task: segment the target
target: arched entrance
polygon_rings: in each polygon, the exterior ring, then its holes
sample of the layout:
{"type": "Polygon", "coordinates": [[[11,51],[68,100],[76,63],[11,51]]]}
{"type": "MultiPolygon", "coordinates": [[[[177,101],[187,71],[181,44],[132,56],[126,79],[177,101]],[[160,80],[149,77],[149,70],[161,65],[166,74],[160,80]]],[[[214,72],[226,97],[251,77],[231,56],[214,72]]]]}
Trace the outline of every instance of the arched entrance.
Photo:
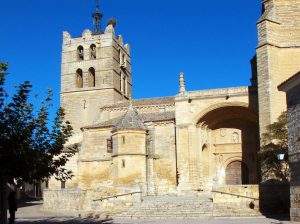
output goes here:
{"type": "Polygon", "coordinates": [[[234,161],[227,165],[225,172],[225,181],[226,185],[237,185],[248,184],[248,169],[246,165],[241,161],[234,161]]]}
{"type": "Polygon", "coordinates": [[[197,126],[199,130],[199,135],[202,141],[206,142],[210,145],[209,152],[212,158],[207,158],[207,148],[202,148],[201,160],[202,173],[204,188],[212,184],[212,186],[221,185],[232,185],[253,184],[257,184],[257,152],[259,148],[258,122],[257,117],[249,108],[243,105],[231,105],[227,104],[220,107],[214,107],[210,110],[206,110],[198,121],[197,126]],[[207,160],[209,160],[209,177],[207,177],[207,160]]]}

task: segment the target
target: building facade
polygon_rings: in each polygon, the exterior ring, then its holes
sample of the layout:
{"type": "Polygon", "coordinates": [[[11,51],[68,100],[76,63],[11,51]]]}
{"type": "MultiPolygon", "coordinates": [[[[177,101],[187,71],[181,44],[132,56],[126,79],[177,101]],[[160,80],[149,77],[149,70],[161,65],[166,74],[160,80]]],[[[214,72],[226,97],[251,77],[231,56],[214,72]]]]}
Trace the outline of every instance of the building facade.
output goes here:
{"type": "Polygon", "coordinates": [[[299,72],[287,80],[279,86],[279,90],[286,92],[287,97],[288,113],[288,124],[289,146],[289,158],[291,173],[291,186],[290,190],[291,200],[291,206],[290,215],[292,221],[300,221],[300,72],[299,72]]]}
{"type": "MultiPolygon", "coordinates": [[[[233,193],[235,188],[229,186],[256,186],[259,181],[257,154],[260,144],[259,140],[265,126],[276,120],[278,116],[286,107],[284,96],[277,89],[277,85],[290,75],[299,70],[300,52],[299,24],[294,24],[299,15],[299,2],[295,0],[267,0],[263,3],[263,13],[257,24],[259,41],[256,56],[252,60],[252,86],[191,91],[186,90],[183,72],[179,76],[179,91],[175,96],[144,99],[131,99],[132,83],[130,48],[128,44],[124,44],[122,36],[115,34],[115,23],[110,22],[103,33],[94,33],[86,29],[80,37],[73,38],[67,31],[63,33],[61,88],[61,104],[66,113],[66,119],[70,121],[76,132],[68,144],[80,144],[79,152],[69,161],[66,167],[73,171],[74,177],[65,183],[52,179],[49,183],[49,190],[45,191],[45,207],[49,209],[61,199],[66,203],[59,203],[63,208],[70,207],[78,210],[81,204],[85,204],[85,208],[93,211],[91,201],[95,202],[95,198],[105,198],[138,193],[143,196],[166,195],[184,195],[202,192],[211,193],[222,187],[233,193]],[[61,193],[61,187],[67,188],[61,193]]],[[[258,188],[249,187],[250,193],[244,187],[237,190],[241,194],[249,195],[256,204],[258,188]]]]}

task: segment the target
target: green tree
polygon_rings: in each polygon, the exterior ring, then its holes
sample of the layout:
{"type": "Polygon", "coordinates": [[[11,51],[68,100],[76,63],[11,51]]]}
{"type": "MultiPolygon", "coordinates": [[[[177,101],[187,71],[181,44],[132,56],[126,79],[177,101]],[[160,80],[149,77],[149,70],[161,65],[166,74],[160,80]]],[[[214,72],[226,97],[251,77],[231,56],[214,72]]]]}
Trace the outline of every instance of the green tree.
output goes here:
{"type": "MultiPolygon", "coordinates": [[[[60,107],[57,113],[51,129],[49,126],[49,108],[51,107],[52,97],[51,91],[48,92],[47,96],[37,111],[34,109],[34,105],[30,102],[30,95],[32,88],[31,84],[27,81],[19,85],[16,92],[8,103],[4,86],[6,77],[7,65],[2,63],[0,66],[0,181],[2,196],[1,211],[4,212],[3,205],[3,190],[6,184],[16,182],[20,184],[25,182],[30,183],[34,183],[42,181],[54,176],[58,179],[66,180],[72,177],[72,173],[63,168],[68,160],[77,150],[77,145],[74,145],[66,147],[66,144],[73,131],[69,122],[65,121],[64,112],[60,107]]],[[[4,218],[1,223],[6,223],[4,218]]]]}
{"type": "Polygon", "coordinates": [[[284,182],[289,182],[290,178],[289,166],[288,161],[288,137],[287,118],[287,114],[288,113],[284,112],[279,116],[277,121],[268,126],[267,125],[266,133],[263,134],[262,139],[262,147],[259,156],[261,165],[262,177],[263,181],[271,179],[275,179],[284,182]],[[285,156],[281,162],[278,158],[278,154],[284,154],[285,156]]]}

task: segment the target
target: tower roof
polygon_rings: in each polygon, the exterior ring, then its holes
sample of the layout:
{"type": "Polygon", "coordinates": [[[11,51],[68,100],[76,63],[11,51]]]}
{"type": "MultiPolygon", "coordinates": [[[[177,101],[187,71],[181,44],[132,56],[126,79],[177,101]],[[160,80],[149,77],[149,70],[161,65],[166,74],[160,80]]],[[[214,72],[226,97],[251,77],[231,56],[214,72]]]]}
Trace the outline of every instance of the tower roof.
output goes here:
{"type": "Polygon", "coordinates": [[[114,126],[113,131],[123,130],[130,129],[146,130],[147,129],[142,118],[134,107],[130,104],[126,113],[118,120],[114,126]]]}

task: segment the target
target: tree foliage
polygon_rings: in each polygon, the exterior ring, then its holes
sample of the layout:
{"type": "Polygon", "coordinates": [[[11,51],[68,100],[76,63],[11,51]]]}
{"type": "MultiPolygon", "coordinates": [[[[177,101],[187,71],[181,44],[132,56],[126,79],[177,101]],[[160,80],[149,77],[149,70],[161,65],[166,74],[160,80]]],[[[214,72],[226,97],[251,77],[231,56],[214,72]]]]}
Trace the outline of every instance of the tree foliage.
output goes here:
{"type": "Polygon", "coordinates": [[[275,179],[284,182],[289,182],[290,176],[288,161],[288,138],[287,117],[287,113],[283,112],[278,118],[278,120],[267,127],[265,132],[262,137],[262,147],[259,155],[261,166],[262,175],[263,181],[270,179],[275,179]],[[279,161],[278,156],[280,154],[284,154],[285,156],[283,161],[279,161]]]}
{"type": "Polygon", "coordinates": [[[49,128],[49,110],[52,100],[52,94],[50,90],[39,108],[35,109],[34,105],[30,101],[30,94],[33,86],[27,81],[19,85],[15,93],[8,102],[5,91],[5,81],[7,68],[6,64],[0,63],[0,178],[6,182],[11,182],[16,181],[19,183],[27,182],[32,183],[47,179],[53,175],[60,179],[66,180],[72,177],[71,172],[63,168],[68,160],[77,150],[77,145],[66,147],[66,144],[73,131],[69,122],[65,121],[65,117],[63,109],[59,109],[55,119],[51,128],[49,128]]]}

